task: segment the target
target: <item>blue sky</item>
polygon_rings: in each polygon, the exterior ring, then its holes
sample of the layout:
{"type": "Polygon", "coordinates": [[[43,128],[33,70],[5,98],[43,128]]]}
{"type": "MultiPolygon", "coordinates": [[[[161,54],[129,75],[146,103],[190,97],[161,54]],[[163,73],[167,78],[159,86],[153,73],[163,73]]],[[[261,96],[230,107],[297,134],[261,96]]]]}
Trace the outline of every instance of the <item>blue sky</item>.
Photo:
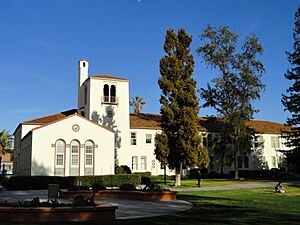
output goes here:
{"type": "MultiPolygon", "coordinates": [[[[292,34],[295,11],[300,4],[300,0],[242,0],[229,1],[215,0],[206,1],[194,0],[79,0],[0,0],[0,94],[1,98],[0,115],[0,130],[7,129],[13,132],[19,122],[37,117],[62,111],[77,107],[77,61],[86,57],[90,63],[90,75],[107,74],[130,79],[130,93],[132,97],[138,95],[142,96],[148,104],[143,111],[150,113],[159,113],[159,105],[160,90],[157,83],[159,76],[159,60],[164,54],[162,47],[166,31],[170,27],[176,29],[183,27],[193,38],[191,49],[196,63],[194,76],[198,83],[198,88],[203,87],[217,74],[207,68],[196,53],[196,48],[201,45],[199,35],[208,24],[215,26],[227,25],[244,40],[245,35],[252,33],[257,35],[264,48],[264,55],[260,57],[266,68],[263,81],[266,85],[266,89],[262,94],[261,100],[253,104],[261,111],[254,115],[255,119],[268,120],[284,123],[288,114],[283,109],[280,100],[282,95],[290,84],[283,76],[290,65],[287,61],[285,51],[292,50],[293,41],[292,34]]],[[[200,109],[200,116],[210,115],[214,112],[210,109],[200,109]]]]}

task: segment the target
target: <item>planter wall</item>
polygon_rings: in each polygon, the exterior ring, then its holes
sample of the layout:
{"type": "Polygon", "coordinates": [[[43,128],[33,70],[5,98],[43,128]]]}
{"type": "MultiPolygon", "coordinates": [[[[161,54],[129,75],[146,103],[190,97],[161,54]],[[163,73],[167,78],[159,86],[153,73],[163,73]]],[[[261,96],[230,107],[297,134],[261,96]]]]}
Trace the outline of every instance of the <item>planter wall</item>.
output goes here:
{"type": "MultiPolygon", "coordinates": [[[[148,201],[152,201],[171,200],[176,200],[176,193],[178,193],[173,191],[157,192],[151,192],[133,191],[111,190],[104,190],[96,193],[95,198],[104,198],[125,199],[137,200],[148,201]]],[[[78,195],[82,195],[86,198],[92,197],[93,193],[92,191],[86,191],[82,190],[80,191],[76,191],[60,190],[60,197],[63,198],[73,198],[78,195]]]]}
{"type": "Polygon", "coordinates": [[[94,207],[90,206],[73,208],[74,207],[59,207],[53,208],[43,207],[35,208],[13,207],[0,207],[0,220],[4,221],[19,222],[48,222],[77,221],[109,221],[115,219],[115,211],[118,207],[108,204],[102,204],[94,207]]]}

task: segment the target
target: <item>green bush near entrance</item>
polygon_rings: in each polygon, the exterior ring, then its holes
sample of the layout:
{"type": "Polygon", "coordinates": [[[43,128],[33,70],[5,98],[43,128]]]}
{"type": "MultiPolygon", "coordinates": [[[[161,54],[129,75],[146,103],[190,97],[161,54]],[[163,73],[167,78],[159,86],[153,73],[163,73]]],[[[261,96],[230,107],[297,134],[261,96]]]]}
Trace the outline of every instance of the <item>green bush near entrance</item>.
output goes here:
{"type": "Polygon", "coordinates": [[[48,184],[59,184],[59,188],[71,188],[75,186],[83,186],[90,187],[94,184],[97,183],[101,184],[106,187],[119,187],[125,184],[139,185],[141,182],[141,176],[133,174],[119,174],[115,175],[91,176],[65,177],[43,176],[17,176],[3,177],[2,184],[4,186],[9,190],[37,190],[48,189],[48,184]]]}

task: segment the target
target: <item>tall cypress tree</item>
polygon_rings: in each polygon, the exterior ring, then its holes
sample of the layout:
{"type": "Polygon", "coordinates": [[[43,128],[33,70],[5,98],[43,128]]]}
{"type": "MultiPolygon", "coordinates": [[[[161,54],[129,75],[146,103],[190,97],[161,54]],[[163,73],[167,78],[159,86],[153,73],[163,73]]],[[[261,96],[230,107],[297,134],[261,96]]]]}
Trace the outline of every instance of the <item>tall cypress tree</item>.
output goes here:
{"type": "Polygon", "coordinates": [[[203,147],[199,133],[199,120],[198,116],[199,106],[196,94],[196,82],[192,76],[194,69],[194,62],[193,57],[190,53],[190,44],[192,41],[192,37],[188,35],[184,29],[179,29],[177,34],[173,29],[169,29],[166,34],[164,48],[166,55],[161,58],[160,63],[160,72],[161,76],[158,82],[162,92],[160,100],[161,106],[161,120],[162,134],[155,140],[162,142],[156,144],[156,158],[162,162],[167,161],[168,166],[176,171],[176,177],[175,186],[180,186],[180,178],[182,166],[199,166],[203,164],[207,166],[209,160],[207,150],[203,147]],[[168,146],[161,148],[161,143],[168,146]],[[166,156],[168,160],[163,160],[166,156]],[[160,153],[161,149],[165,152],[160,153]]]}
{"type": "Polygon", "coordinates": [[[300,120],[300,6],[295,14],[294,30],[293,37],[294,39],[293,52],[287,52],[288,61],[292,64],[292,68],[286,72],[285,77],[294,83],[287,90],[287,94],[282,96],[282,102],[286,110],[290,112],[292,116],[287,119],[287,124],[293,127],[290,132],[284,134],[287,138],[287,145],[292,148],[290,160],[291,159],[294,161],[295,165],[298,165],[298,170],[300,170],[299,162],[300,158],[300,126],[299,128],[300,120]]]}

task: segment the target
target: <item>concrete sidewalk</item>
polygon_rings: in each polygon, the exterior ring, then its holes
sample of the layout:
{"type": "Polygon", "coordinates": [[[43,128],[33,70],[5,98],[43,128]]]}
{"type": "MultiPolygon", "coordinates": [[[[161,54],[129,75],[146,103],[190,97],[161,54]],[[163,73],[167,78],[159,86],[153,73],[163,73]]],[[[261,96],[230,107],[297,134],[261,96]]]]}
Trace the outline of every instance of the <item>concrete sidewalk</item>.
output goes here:
{"type": "MultiPolygon", "coordinates": [[[[116,219],[130,219],[146,217],[151,217],[172,214],[188,210],[192,207],[192,203],[180,200],[172,201],[158,201],[152,202],[132,200],[116,199],[97,199],[95,203],[100,203],[104,202],[119,206],[116,212],[116,219]]],[[[2,192],[0,192],[0,201],[6,201],[13,202],[25,200],[29,201],[38,196],[42,202],[48,200],[48,190],[37,190],[15,191],[8,191],[4,188],[2,188],[2,192]]],[[[244,184],[228,186],[201,187],[181,188],[170,188],[171,190],[178,191],[195,191],[224,190],[244,189],[255,188],[274,187],[278,182],[260,182],[262,183],[248,184],[244,184]]],[[[287,182],[282,184],[285,186],[300,186],[300,182],[287,182]]],[[[60,202],[64,202],[66,203],[72,201],[65,199],[59,199],[60,202]]]]}
{"type": "MultiPolygon", "coordinates": [[[[116,219],[129,219],[158,216],[172,214],[188,210],[192,207],[192,203],[180,200],[170,201],[158,201],[152,202],[132,200],[116,199],[96,199],[95,202],[98,203],[108,203],[119,206],[116,212],[116,219]]],[[[3,190],[0,194],[0,201],[16,202],[25,200],[29,201],[38,196],[41,201],[48,201],[48,190],[37,190],[15,191],[11,191],[3,190]]],[[[68,203],[72,201],[67,199],[57,199],[63,203],[68,203]]]]}

